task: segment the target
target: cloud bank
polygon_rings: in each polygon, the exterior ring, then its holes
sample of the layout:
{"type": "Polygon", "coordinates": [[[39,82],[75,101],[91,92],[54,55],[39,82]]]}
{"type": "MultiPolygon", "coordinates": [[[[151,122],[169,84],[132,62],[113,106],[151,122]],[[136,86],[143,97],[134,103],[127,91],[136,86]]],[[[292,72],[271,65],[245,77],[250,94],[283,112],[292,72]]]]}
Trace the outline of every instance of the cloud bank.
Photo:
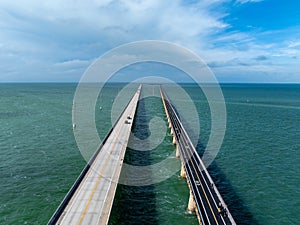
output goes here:
{"type": "Polygon", "coordinates": [[[256,29],[246,31],[235,29],[227,20],[231,15],[231,7],[240,7],[235,4],[256,4],[257,0],[238,0],[232,4],[227,0],[204,0],[200,1],[156,0],[94,0],[90,1],[70,0],[59,1],[55,0],[38,1],[34,0],[21,0],[19,1],[0,1],[0,81],[78,81],[88,65],[105,52],[119,45],[134,41],[155,39],[174,42],[191,49],[207,62],[212,68],[221,82],[241,82],[247,77],[246,81],[261,82],[272,81],[272,73],[277,73],[273,82],[300,82],[299,71],[300,35],[289,36],[298,28],[288,28],[284,30],[268,31],[256,29]]]}

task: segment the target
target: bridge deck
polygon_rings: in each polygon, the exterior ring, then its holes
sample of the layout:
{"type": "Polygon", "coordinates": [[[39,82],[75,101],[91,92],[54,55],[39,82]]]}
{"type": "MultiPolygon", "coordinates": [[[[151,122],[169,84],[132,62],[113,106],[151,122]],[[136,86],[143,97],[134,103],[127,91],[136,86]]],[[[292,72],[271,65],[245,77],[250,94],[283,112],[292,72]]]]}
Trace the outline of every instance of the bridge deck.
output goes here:
{"type": "MultiPolygon", "coordinates": [[[[137,105],[141,89],[141,85],[134,95],[127,107],[123,112],[100,151],[93,161],[85,175],[74,193],[56,220],[52,220],[57,224],[107,224],[108,222],[119,178],[132,125],[133,119],[135,115],[137,105]]],[[[48,224],[54,224],[51,220],[48,224]]]]}
{"type": "Polygon", "coordinates": [[[180,151],[180,157],[182,161],[185,171],[187,178],[188,184],[193,196],[194,200],[196,204],[196,211],[198,218],[200,224],[236,224],[231,215],[226,205],[213,181],[210,176],[200,157],[192,143],[186,131],[180,121],[172,105],[163,90],[161,88],[161,94],[165,109],[173,130],[176,141],[180,151]],[[222,216],[218,211],[218,204],[221,203],[226,210],[226,216],[222,216]]]}

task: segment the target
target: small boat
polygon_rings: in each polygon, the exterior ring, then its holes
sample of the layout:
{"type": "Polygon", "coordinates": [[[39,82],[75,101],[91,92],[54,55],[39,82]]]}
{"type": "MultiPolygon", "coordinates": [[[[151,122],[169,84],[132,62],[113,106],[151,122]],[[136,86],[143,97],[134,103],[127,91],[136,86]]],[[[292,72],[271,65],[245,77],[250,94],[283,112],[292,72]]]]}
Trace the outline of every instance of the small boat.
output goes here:
{"type": "Polygon", "coordinates": [[[72,114],[73,120],[73,124],[72,125],[74,130],[76,127],[76,113],[75,115],[76,106],[74,102],[73,104],[73,111],[72,109],[73,116],[72,114]]]}
{"type": "Polygon", "coordinates": [[[99,109],[102,110],[102,96],[100,94],[100,105],[99,109]]]}

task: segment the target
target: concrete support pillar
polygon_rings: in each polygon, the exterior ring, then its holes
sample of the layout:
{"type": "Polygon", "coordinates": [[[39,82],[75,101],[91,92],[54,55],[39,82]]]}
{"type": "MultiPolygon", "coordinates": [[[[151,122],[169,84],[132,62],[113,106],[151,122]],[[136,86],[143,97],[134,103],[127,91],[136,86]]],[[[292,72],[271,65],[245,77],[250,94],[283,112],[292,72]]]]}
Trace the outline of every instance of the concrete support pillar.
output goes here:
{"type": "Polygon", "coordinates": [[[181,167],[180,176],[182,178],[186,178],[186,173],[183,163],[181,163],[181,167]]]}
{"type": "Polygon", "coordinates": [[[191,190],[190,193],[188,205],[188,211],[193,213],[194,211],[195,213],[196,208],[196,204],[191,190]]]}
{"type": "Polygon", "coordinates": [[[169,128],[172,128],[172,125],[170,121],[169,124],[169,128]]]}
{"type": "Polygon", "coordinates": [[[173,137],[174,136],[174,132],[172,127],[170,133],[173,137]]]}
{"type": "Polygon", "coordinates": [[[179,158],[180,156],[180,152],[179,145],[177,145],[176,148],[176,157],[179,158]]]}
{"type": "Polygon", "coordinates": [[[176,144],[176,139],[174,135],[173,138],[172,144],[176,145],[174,144],[176,144]]]}

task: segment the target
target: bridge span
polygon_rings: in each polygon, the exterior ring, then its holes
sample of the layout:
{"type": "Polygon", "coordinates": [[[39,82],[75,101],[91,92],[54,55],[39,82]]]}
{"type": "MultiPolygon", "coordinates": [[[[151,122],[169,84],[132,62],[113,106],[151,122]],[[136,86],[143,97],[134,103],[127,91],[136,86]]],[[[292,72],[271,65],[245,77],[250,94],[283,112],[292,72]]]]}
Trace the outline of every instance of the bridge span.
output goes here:
{"type": "Polygon", "coordinates": [[[121,170],[125,153],[131,130],[141,90],[141,86],[140,86],[117,121],[96,153],[89,163],[85,168],[48,223],[49,224],[78,224],[76,225],[84,224],[88,225],[93,224],[107,224],[108,222],[113,202],[121,170]]]}
{"type": "Polygon", "coordinates": [[[191,141],[176,112],[165,92],[160,88],[161,96],[173,138],[173,144],[176,144],[176,156],[180,158],[182,162],[181,171],[180,173],[181,177],[187,178],[187,182],[190,190],[190,196],[188,204],[188,210],[196,213],[200,224],[206,225],[211,224],[221,225],[232,224],[236,224],[217,188],[214,183],[194,146],[191,141]]]}
{"type": "MultiPolygon", "coordinates": [[[[109,219],[122,167],[128,141],[141,91],[141,84],[138,89],[106,137],[101,145],[80,175],[56,211],[48,223],[50,225],[59,224],[63,225],[70,224],[97,224],[104,225],[108,224],[109,219]]],[[[236,224],[225,203],[185,130],[175,110],[163,89],[159,89],[173,138],[173,143],[176,144],[176,156],[180,158],[182,163],[180,176],[186,178],[190,191],[190,195],[188,205],[188,210],[196,213],[200,224],[205,225],[219,225],[236,224]]]]}

